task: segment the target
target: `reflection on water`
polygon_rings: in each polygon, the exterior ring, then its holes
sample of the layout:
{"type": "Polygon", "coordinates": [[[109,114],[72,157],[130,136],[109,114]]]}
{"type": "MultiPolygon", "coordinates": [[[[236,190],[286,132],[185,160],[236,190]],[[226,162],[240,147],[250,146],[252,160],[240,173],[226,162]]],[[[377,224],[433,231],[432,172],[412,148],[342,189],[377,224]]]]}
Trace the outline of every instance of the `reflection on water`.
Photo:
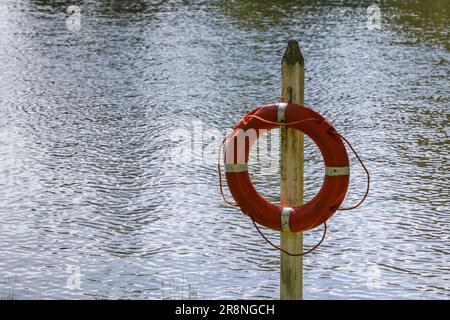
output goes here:
{"type": "MultiPolygon", "coordinates": [[[[106,1],[81,1],[70,3],[81,6],[81,30],[66,29],[66,1],[8,0],[0,2],[0,186],[0,294],[10,295],[11,278],[19,295],[36,298],[177,298],[179,287],[202,298],[278,298],[278,254],[267,247],[241,213],[224,205],[219,195],[214,160],[201,159],[202,149],[194,146],[192,157],[198,161],[173,161],[173,129],[187,129],[192,135],[197,122],[202,121],[206,145],[218,145],[209,135],[208,126],[224,133],[244,113],[260,103],[276,102],[279,94],[279,63],[288,38],[299,38],[306,63],[306,104],[318,110],[352,141],[366,161],[373,178],[372,192],[365,205],[356,211],[339,213],[331,220],[329,238],[318,251],[305,258],[305,298],[449,298],[450,272],[448,171],[450,59],[449,46],[449,1],[380,1],[382,28],[368,31],[366,9],[370,2],[350,1],[345,6],[331,1],[106,1]],[[79,275],[80,289],[73,286],[79,275]]],[[[320,186],[323,168],[314,145],[307,144],[306,197],[311,198],[320,186]]],[[[263,170],[255,164],[252,175],[258,190],[273,201],[277,201],[278,170],[263,170]]],[[[355,202],[364,190],[365,177],[353,158],[352,181],[347,203],[355,202]]],[[[305,234],[305,245],[314,244],[320,236],[319,230],[305,234]]]]}

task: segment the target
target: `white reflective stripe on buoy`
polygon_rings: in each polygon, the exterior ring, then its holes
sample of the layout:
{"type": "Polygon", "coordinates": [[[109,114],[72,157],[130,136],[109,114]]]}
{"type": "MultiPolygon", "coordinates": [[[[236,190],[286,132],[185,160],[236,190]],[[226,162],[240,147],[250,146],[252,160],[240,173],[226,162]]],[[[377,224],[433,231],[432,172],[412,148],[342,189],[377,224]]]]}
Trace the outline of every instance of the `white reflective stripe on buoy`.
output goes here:
{"type": "Polygon", "coordinates": [[[290,231],[290,215],[293,209],[290,207],[283,207],[281,214],[281,227],[284,232],[290,231]]]}
{"type": "Polygon", "coordinates": [[[348,166],[344,167],[325,167],[325,175],[328,176],[342,176],[349,175],[350,173],[350,167],[348,166]]]}
{"type": "Polygon", "coordinates": [[[287,105],[287,103],[278,103],[277,118],[277,122],[284,122],[285,120],[285,112],[287,105]]]}
{"type": "Polygon", "coordinates": [[[246,164],[225,164],[225,171],[228,172],[247,172],[248,170],[248,165],[246,164]]]}

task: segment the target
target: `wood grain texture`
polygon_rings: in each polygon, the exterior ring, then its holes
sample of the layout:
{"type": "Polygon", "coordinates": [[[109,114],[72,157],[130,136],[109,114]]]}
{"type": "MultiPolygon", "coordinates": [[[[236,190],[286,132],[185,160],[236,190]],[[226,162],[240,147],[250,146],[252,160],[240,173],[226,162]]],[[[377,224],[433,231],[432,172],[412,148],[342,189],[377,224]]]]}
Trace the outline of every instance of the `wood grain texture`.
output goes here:
{"type": "MultiPolygon", "coordinates": [[[[300,206],[303,202],[303,164],[304,160],[303,151],[304,145],[303,134],[296,130],[289,129],[281,127],[281,155],[280,160],[281,164],[281,191],[280,200],[282,206],[291,207],[300,206]]],[[[297,104],[304,105],[304,60],[297,41],[291,40],[289,42],[282,60],[281,73],[281,102],[292,102],[297,104]]],[[[302,257],[293,257],[281,252],[280,263],[280,300],[301,300],[303,296],[303,261],[302,257]]],[[[284,232],[282,231],[280,236],[281,240],[281,247],[289,252],[300,253],[303,247],[303,237],[302,233],[284,232]]]]}

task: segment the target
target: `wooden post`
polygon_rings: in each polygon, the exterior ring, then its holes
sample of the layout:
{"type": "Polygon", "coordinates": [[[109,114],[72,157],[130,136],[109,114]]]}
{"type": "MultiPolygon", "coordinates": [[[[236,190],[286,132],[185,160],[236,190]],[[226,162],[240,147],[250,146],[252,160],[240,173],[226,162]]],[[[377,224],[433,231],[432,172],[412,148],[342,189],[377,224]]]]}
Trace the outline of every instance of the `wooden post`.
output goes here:
{"type": "MultiPolygon", "coordinates": [[[[303,134],[299,131],[282,127],[281,129],[281,184],[280,189],[281,193],[280,198],[281,205],[285,207],[294,207],[303,204],[303,161],[304,163],[303,151],[304,145],[303,134]]],[[[304,105],[304,60],[297,41],[290,40],[282,59],[281,76],[281,101],[294,103],[304,105]]],[[[301,300],[303,296],[303,260],[301,256],[293,257],[281,252],[280,263],[280,300],[301,300]]],[[[281,247],[287,251],[297,253],[302,252],[303,246],[303,233],[295,233],[288,231],[282,231],[280,236],[281,240],[281,247]]]]}

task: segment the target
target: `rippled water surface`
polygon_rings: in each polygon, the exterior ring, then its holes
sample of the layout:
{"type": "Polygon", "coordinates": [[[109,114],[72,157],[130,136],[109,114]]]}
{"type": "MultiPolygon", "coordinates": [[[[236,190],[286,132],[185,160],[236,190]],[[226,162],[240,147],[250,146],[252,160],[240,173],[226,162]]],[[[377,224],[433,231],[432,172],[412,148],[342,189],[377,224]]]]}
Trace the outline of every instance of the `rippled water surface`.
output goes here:
{"type": "MultiPolygon", "coordinates": [[[[355,211],[337,213],[330,221],[328,238],[321,248],[304,259],[304,295],[306,299],[381,298],[450,298],[449,118],[450,110],[450,54],[449,37],[450,5],[448,1],[383,1],[381,5],[381,29],[368,30],[366,8],[372,2],[302,1],[73,1],[81,7],[79,31],[66,17],[67,1],[23,0],[1,0],[0,11],[0,295],[24,298],[117,298],[134,299],[187,298],[279,298],[279,254],[260,239],[246,216],[221,202],[213,153],[218,143],[216,131],[223,135],[243,114],[259,104],[277,102],[280,90],[280,61],[289,38],[298,39],[306,62],[305,103],[327,117],[353,144],[365,160],[372,175],[372,192],[364,205],[355,211]],[[192,144],[192,154],[178,154],[180,147],[192,144]]],[[[306,197],[311,198],[320,186],[323,166],[314,146],[307,144],[306,197]]],[[[252,176],[258,190],[272,201],[277,201],[279,177],[277,170],[266,170],[255,164],[252,176]]],[[[351,188],[345,204],[355,202],[364,191],[365,177],[353,156],[351,188]]],[[[320,229],[305,234],[305,246],[313,245],[320,237],[320,229]]],[[[276,242],[278,234],[267,231],[276,242]]]]}

